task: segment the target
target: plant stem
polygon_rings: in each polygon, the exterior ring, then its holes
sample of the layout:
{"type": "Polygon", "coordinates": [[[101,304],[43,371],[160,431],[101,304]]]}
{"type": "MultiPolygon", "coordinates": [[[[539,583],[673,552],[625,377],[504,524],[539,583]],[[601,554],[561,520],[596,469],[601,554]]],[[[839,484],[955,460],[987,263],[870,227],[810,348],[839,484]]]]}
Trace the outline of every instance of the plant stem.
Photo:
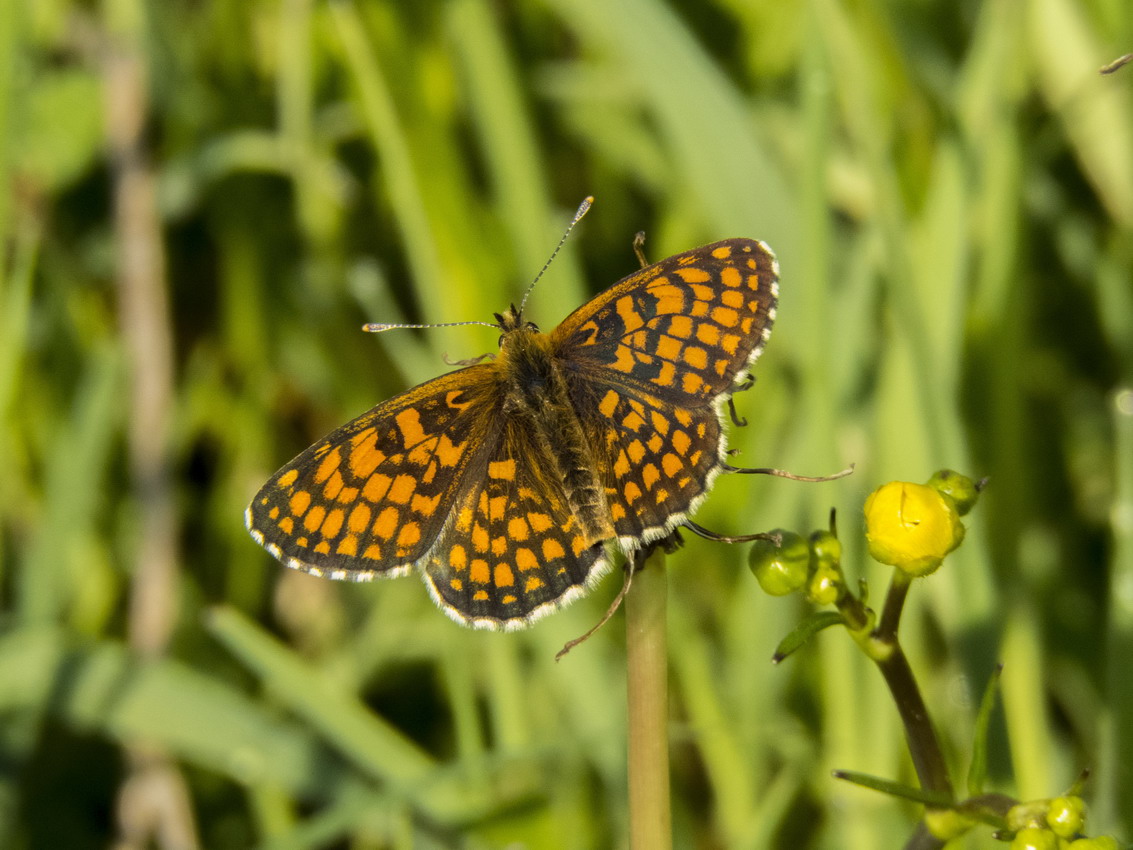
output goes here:
{"type": "Polygon", "coordinates": [[[911,757],[922,788],[954,797],[954,792],[940,745],[911,667],[899,642],[897,630],[911,580],[905,573],[895,570],[879,624],[871,637],[875,650],[871,655],[878,666],[893,696],[904,726],[911,757]]]}
{"type": "Polygon", "coordinates": [[[625,597],[627,661],[629,826],[631,850],[668,850],[672,847],[669,781],[667,662],[666,608],[667,584],[664,549],[658,546],[644,561],[625,597]]]}

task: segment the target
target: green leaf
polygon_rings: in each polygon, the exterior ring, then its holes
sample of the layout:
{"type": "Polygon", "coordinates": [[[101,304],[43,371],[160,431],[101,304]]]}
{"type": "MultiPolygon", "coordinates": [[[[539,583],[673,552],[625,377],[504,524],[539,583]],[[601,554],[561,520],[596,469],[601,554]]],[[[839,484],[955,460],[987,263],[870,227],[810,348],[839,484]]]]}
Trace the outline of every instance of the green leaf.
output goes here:
{"type": "Polygon", "coordinates": [[[987,742],[991,713],[995,704],[999,681],[1002,671],[1002,664],[998,664],[995,669],[986,686],[975,722],[972,758],[967,781],[968,793],[973,796],[981,795],[987,774],[987,742]]]}
{"type": "Polygon", "coordinates": [[[830,611],[814,613],[807,617],[780,642],[773,657],[773,663],[779,663],[800,648],[817,633],[833,625],[846,624],[841,613],[830,611]]]}
{"type": "Polygon", "coordinates": [[[831,773],[836,778],[895,797],[912,801],[934,808],[954,808],[954,803],[948,795],[940,792],[933,792],[866,774],[853,771],[836,770],[831,773]]]}

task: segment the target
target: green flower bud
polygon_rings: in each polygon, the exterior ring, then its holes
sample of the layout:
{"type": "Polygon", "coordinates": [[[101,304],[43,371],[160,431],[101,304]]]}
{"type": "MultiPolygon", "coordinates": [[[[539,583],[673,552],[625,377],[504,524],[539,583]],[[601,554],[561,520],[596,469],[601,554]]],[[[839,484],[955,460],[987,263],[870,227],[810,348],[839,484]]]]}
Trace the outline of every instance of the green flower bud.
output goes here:
{"type": "Polygon", "coordinates": [[[1085,824],[1085,805],[1083,800],[1076,796],[1063,796],[1052,799],[1049,804],[1046,815],[1046,822],[1054,833],[1063,838],[1069,838],[1081,832],[1085,824]]]}
{"type": "Polygon", "coordinates": [[[954,503],[932,487],[908,482],[891,482],[875,490],[865,502],[866,532],[871,556],[882,563],[892,565],[913,576],[927,575],[936,570],[946,555],[958,546],[963,539],[965,530],[954,503]]]}
{"type": "Polygon", "coordinates": [[[1052,832],[1036,827],[1027,827],[1018,831],[1011,843],[1011,850],[1058,850],[1058,839],[1052,832]]]}
{"type": "Polygon", "coordinates": [[[960,516],[966,515],[975,505],[980,495],[975,483],[968,477],[949,469],[937,470],[926,484],[931,487],[946,496],[952,499],[960,516]]]}
{"type": "Polygon", "coordinates": [[[777,545],[771,540],[756,540],[749,551],[749,566],[764,592],[776,596],[783,596],[799,590],[806,584],[810,566],[810,550],[805,539],[796,533],[776,528],[771,534],[780,536],[781,542],[777,545]]]}
{"type": "Polygon", "coordinates": [[[828,605],[835,604],[839,599],[844,588],[844,583],[840,570],[824,565],[817,568],[808,583],[807,592],[808,599],[818,605],[828,605]]]}
{"type": "Polygon", "coordinates": [[[809,540],[810,549],[816,567],[827,566],[837,568],[840,563],[842,552],[842,545],[836,536],[828,531],[819,530],[812,533],[809,540]]]}

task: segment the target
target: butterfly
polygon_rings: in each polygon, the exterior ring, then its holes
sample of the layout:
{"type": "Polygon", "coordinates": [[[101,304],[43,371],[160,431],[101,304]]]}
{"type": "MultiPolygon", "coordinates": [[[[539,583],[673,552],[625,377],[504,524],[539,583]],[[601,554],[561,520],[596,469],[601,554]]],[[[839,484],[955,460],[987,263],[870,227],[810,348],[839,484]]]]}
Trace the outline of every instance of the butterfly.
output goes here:
{"type": "Polygon", "coordinates": [[[634,272],[579,307],[549,333],[543,333],[514,306],[494,318],[501,335],[497,354],[419,385],[380,404],[317,442],[274,474],[246,508],[246,524],[253,538],[287,566],[327,578],[356,581],[420,571],[433,599],[454,621],[477,628],[518,629],[581,595],[609,569],[613,548],[629,555],[686,523],[721,471],[737,471],[727,463],[723,411],[767,341],[776,314],[779,266],[765,243],[737,237],[680,253],[634,272]]]}

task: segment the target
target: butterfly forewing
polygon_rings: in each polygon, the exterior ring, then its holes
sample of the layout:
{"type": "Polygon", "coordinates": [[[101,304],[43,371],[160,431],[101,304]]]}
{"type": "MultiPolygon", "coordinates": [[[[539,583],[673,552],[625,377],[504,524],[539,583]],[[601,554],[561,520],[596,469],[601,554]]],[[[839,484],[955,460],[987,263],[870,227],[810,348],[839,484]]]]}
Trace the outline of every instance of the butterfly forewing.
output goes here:
{"type": "Polygon", "coordinates": [[[491,366],[472,366],[427,382],[381,404],[316,443],[276,473],[253,499],[245,516],[251,533],[273,554],[289,566],[332,578],[366,580],[380,574],[402,574],[427,553],[448,519],[453,502],[467,476],[477,474],[502,432],[490,415],[496,406],[491,366]]]}
{"type": "Polygon", "coordinates": [[[558,355],[568,369],[597,381],[619,383],[685,406],[700,406],[729,391],[740,373],[763,346],[770,331],[777,301],[777,266],[773,255],[762,242],[745,239],[730,239],[672,256],[630,275],[576,310],[551,333],[558,355]]]}

